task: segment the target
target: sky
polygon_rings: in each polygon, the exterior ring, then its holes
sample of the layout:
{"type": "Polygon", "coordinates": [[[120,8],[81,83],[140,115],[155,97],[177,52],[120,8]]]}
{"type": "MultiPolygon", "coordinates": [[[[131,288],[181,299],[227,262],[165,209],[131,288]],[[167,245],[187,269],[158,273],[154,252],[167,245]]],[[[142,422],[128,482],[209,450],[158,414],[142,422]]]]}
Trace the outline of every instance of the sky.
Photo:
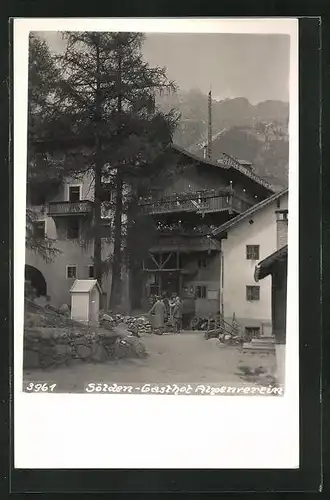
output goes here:
{"type": "MultiPolygon", "coordinates": [[[[245,97],[253,104],[267,100],[277,100],[288,101],[289,75],[289,36],[283,35],[239,34],[172,34],[161,33],[153,34],[147,33],[143,49],[144,58],[152,66],[156,65],[167,68],[167,76],[176,82],[180,89],[184,90],[199,89],[204,93],[208,93],[211,87],[213,97],[219,100],[227,98],[245,97]]],[[[64,46],[59,32],[41,32],[37,33],[47,40],[51,50],[58,52],[62,51],[64,46]]]]}

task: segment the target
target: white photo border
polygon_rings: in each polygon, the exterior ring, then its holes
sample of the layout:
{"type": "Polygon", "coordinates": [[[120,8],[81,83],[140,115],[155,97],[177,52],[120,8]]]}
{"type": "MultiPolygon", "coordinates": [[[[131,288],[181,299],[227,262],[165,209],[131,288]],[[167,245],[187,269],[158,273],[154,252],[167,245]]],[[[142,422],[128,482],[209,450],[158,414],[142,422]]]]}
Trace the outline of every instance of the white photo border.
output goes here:
{"type": "Polygon", "coordinates": [[[299,324],[298,297],[299,286],[298,194],[299,184],[298,161],[298,123],[299,117],[298,84],[298,18],[154,19],[16,18],[14,22],[14,59],[13,66],[14,88],[14,336],[14,467],[23,469],[148,468],[281,469],[299,468],[299,324]],[[66,30],[166,32],[286,34],[290,36],[289,213],[288,297],[291,305],[287,309],[286,376],[285,395],[277,398],[233,396],[229,397],[168,396],[164,397],[150,396],[144,398],[126,395],[48,394],[27,394],[22,391],[25,239],[25,212],[26,184],[22,181],[26,173],[27,140],[28,38],[30,31],[59,31],[66,30]]]}

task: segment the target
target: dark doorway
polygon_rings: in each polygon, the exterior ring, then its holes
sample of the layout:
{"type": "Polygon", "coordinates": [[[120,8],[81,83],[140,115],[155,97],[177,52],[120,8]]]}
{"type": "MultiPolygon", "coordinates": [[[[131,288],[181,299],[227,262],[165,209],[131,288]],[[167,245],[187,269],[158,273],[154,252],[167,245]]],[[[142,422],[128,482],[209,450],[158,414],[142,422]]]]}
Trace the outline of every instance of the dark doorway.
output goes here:
{"type": "Polygon", "coordinates": [[[162,292],[166,292],[167,296],[169,296],[170,297],[173,293],[178,294],[180,293],[179,277],[179,273],[175,271],[171,271],[173,272],[163,272],[161,277],[162,279],[162,292]]]}
{"type": "Polygon", "coordinates": [[[35,289],[37,297],[44,296],[48,295],[47,294],[47,285],[43,275],[42,274],[39,270],[32,266],[26,265],[25,266],[25,281],[29,281],[30,282],[32,287],[35,289]]]}

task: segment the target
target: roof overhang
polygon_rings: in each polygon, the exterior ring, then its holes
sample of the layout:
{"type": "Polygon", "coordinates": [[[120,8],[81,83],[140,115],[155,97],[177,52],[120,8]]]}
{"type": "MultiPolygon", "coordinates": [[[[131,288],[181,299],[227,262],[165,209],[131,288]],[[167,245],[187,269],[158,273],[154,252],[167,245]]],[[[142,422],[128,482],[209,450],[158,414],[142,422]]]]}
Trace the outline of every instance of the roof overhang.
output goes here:
{"type": "Polygon", "coordinates": [[[269,256],[258,264],[255,268],[254,278],[256,282],[273,273],[272,272],[275,264],[279,262],[287,260],[288,250],[288,246],[286,245],[269,256]]]}
{"type": "Polygon", "coordinates": [[[76,279],[73,284],[70,290],[70,293],[88,293],[95,287],[97,288],[100,294],[102,294],[102,290],[100,286],[98,281],[95,279],[83,279],[85,280],[76,279]],[[77,285],[81,284],[81,286],[80,287],[77,285]]]}
{"type": "MultiPolygon", "coordinates": [[[[213,238],[222,239],[230,229],[243,220],[249,219],[249,218],[253,219],[253,215],[257,212],[261,210],[277,200],[289,193],[287,188],[283,190],[278,192],[277,192],[246,210],[240,214],[226,222],[219,227],[212,231],[211,235],[213,238]]],[[[281,211],[284,212],[284,210],[281,211]]]]}

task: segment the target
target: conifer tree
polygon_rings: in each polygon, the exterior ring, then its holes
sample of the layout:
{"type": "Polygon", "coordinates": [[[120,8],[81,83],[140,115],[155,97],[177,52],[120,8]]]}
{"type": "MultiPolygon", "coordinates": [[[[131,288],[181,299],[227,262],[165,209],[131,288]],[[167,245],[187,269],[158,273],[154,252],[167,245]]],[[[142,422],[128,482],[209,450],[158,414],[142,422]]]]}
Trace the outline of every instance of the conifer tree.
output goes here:
{"type": "Polygon", "coordinates": [[[174,84],[167,79],[165,70],[158,67],[151,68],[142,58],[143,33],[67,32],[63,34],[67,43],[66,52],[56,58],[57,67],[61,75],[56,94],[57,111],[66,123],[62,130],[70,129],[72,138],[81,145],[85,146],[83,162],[73,161],[77,172],[81,169],[92,171],[94,181],[94,219],[93,230],[95,277],[102,283],[103,266],[101,256],[101,241],[100,226],[102,205],[105,205],[102,178],[111,174],[115,196],[112,272],[111,306],[115,308],[120,304],[123,234],[123,217],[125,210],[125,202],[123,194],[124,185],[129,186],[130,193],[136,192],[136,187],[142,178],[147,179],[157,166],[156,159],[169,145],[177,118],[174,112],[163,113],[155,107],[155,92],[175,90],[174,84]]]}
{"type": "Polygon", "coordinates": [[[36,139],[40,140],[48,135],[54,114],[54,100],[59,74],[49,49],[47,43],[32,33],[29,40],[29,56],[28,105],[28,143],[27,174],[27,198],[26,221],[26,248],[38,253],[47,261],[51,261],[58,253],[54,241],[46,237],[37,237],[34,230],[34,224],[38,218],[38,214],[32,206],[44,204],[44,195],[53,193],[61,181],[64,170],[63,162],[55,156],[40,151],[35,147],[36,139]]]}

